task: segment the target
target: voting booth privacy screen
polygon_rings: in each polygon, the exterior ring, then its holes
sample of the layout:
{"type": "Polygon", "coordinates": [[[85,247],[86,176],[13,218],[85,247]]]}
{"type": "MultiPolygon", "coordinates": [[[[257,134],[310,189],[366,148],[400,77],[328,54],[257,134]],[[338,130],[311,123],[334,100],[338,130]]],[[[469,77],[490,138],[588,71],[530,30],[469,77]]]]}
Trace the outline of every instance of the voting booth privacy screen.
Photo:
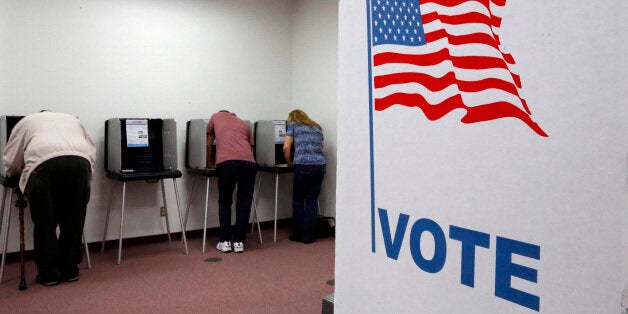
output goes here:
{"type": "Polygon", "coordinates": [[[186,123],[186,154],[185,165],[187,168],[200,169],[204,169],[206,166],[206,130],[209,119],[192,119],[186,123]]]}
{"type": "MultiPolygon", "coordinates": [[[[12,116],[4,115],[0,117],[0,157],[4,151],[12,130],[15,125],[24,117],[22,116],[12,116]]],[[[0,177],[6,177],[6,173],[3,164],[0,168],[0,177]]]]}
{"type": "Polygon", "coordinates": [[[285,140],[286,130],[286,120],[262,120],[255,122],[254,132],[255,144],[255,158],[258,165],[268,166],[285,165],[286,161],[283,152],[283,144],[285,140]]]}
{"type": "Polygon", "coordinates": [[[105,171],[110,172],[122,173],[129,172],[153,172],[166,170],[177,169],[176,130],[176,122],[172,119],[150,119],[112,118],[105,121],[105,148],[107,155],[105,161],[105,171]]]}

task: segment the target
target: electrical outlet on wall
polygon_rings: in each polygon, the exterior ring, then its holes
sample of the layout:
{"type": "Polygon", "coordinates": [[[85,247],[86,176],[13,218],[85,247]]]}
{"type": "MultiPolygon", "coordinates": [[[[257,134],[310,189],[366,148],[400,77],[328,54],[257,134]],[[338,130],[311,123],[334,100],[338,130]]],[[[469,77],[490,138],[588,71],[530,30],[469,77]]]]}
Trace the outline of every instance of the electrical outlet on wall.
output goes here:
{"type": "Polygon", "coordinates": [[[166,208],[167,207],[164,206],[160,207],[160,215],[161,217],[165,217],[167,214],[166,208]]]}

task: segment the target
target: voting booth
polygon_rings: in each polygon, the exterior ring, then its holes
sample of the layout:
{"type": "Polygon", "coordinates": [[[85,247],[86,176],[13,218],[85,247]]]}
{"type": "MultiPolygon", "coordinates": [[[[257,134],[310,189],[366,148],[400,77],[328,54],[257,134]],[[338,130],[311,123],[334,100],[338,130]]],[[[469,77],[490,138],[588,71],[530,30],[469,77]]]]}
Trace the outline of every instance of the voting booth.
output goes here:
{"type": "Polygon", "coordinates": [[[172,172],[172,176],[177,172],[176,129],[176,122],[172,119],[134,119],[114,118],[106,121],[105,128],[105,147],[106,151],[105,168],[107,173],[129,174],[136,173],[140,174],[172,172]]]}
{"type": "MultiPolygon", "coordinates": [[[[206,168],[207,161],[206,144],[206,129],[210,119],[192,119],[186,123],[186,142],[185,165],[189,174],[195,175],[188,200],[188,204],[185,215],[184,222],[184,227],[187,228],[187,223],[192,199],[196,185],[196,178],[204,176],[206,180],[205,195],[204,223],[203,228],[203,235],[202,252],[205,253],[206,245],[207,222],[209,193],[209,178],[217,176],[216,169],[210,169],[206,168]]],[[[257,222],[260,244],[262,241],[261,230],[257,216],[256,209],[254,206],[253,211],[253,216],[254,222],[257,222]]],[[[214,140],[212,152],[215,161],[216,148],[214,140]]],[[[245,121],[253,131],[252,125],[250,121],[246,120],[245,121]]]]}
{"type": "MultiPolygon", "coordinates": [[[[274,242],[276,242],[278,193],[279,187],[279,175],[283,173],[289,173],[293,172],[293,168],[288,166],[283,153],[283,149],[286,133],[286,120],[260,120],[255,123],[254,127],[255,149],[255,158],[258,165],[257,170],[260,172],[267,172],[275,175],[275,191],[274,214],[274,242]]],[[[261,174],[257,176],[256,191],[253,204],[257,204],[257,198],[261,184],[261,174]]]]}
{"type": "MultiPolygon", "coordinates": [[[[105,164],[106,174],[108,178],[122,182],[122,197],[118,254],[118,264],[121,264],[121,255],[126,189],[126,182],[133,181],[160,182],[164,207],[166,211],[165,219],[168,238],[171,242],[165,189],[163,179],[172,179],[173,182],[185,253],[188,253],[184,226],[179,204],[179,197],[176,179],[181,177],[182,173],[177,168],[177,161],[176,122],[172,119],[126,118],[110,118],[105,123],[105,149],[106,153],[105,164]]],[[[110,210],[110,205],[107,210],[107,215],[103,234],[102,251],[104,249],[107,233],[110,210]]],[[[113,187],[110,192],[113,194],[113,187]]]]}

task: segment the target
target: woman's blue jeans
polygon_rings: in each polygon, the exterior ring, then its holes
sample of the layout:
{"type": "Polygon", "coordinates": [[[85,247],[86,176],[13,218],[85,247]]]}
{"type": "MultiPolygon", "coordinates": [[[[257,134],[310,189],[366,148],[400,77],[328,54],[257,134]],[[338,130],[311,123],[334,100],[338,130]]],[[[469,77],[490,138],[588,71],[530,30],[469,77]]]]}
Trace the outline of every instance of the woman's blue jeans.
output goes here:
{"type": "Polygon", "coordinates": [[[309,243],[315,240],[317,236],[318,199],[321,189],[322,182],[326,172],[326,165],[302,165],[294,164],[293,189],[293,200],[292,204],[293,208],[292,225],[292,238],[298,241],[309,243]]]}

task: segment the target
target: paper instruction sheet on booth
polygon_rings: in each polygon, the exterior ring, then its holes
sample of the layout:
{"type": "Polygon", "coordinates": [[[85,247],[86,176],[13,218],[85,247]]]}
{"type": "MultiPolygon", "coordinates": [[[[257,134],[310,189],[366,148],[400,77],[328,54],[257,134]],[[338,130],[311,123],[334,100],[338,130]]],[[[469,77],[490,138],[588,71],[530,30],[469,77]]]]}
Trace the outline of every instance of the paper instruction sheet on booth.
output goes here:
{"type": "Polygon", "coordinates": [[[148,138],[148,122],[145,118],[141,120],[126,120],[126,131],[127,147],[149,147],[148,138]]]}
{"type": "Polygon", "coordinates": [[[283,144],[285,140],[286,130],[286,124],[285,120],[273,120],[273,123],[275,127],[275,143],[278,144],[283,144]]]}

